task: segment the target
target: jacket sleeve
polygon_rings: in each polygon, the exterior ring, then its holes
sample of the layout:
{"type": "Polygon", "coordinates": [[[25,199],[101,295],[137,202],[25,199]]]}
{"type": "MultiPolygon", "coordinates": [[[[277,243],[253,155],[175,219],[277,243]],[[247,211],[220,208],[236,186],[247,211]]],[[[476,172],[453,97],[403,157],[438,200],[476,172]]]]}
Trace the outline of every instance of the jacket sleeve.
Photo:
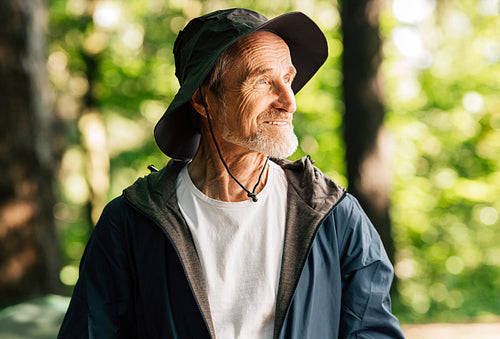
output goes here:
{"type": "Polygon", "coordinates": [[[355,198],[348,194],[343,202],[337,207],[336,222],[339,228],[339,232],[342,278],[342,312],[339,338],[371,338],[375,339],[392,338],[405,338],[400,328],[398,319],[391,312],[391,302],[389,292],[393,277],[393,269],[379,236],[368,218],[355,198]]]}
{"type": "Polygon", "coordinates": [[[59,333],[58,338],[127,338],[136,335],[133,326],[133,321],[130,292],[132,284],[130,270],[128,263],[126,231],[124,232],[124,216],[123,202],[120,197],[107,204],[95,228],[87,245],[80,264],[80,274],[59,333]]]}

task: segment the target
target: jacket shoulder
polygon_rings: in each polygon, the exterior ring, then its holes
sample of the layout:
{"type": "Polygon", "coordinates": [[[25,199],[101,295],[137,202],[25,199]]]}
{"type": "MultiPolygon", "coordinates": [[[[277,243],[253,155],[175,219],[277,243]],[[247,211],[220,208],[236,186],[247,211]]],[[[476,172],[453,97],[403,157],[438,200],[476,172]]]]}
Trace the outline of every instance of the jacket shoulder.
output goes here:
{"type": "Polygon", "coordinates": [[[122,196],[115,197],[115,198],[106,204],[96,225],[96,229],[99,229],[104,224],[110,224],[114,225],[123,223],[124,219],[125,221],[130,211],[130,208],[126,202],[122,194],[122,196]]]}

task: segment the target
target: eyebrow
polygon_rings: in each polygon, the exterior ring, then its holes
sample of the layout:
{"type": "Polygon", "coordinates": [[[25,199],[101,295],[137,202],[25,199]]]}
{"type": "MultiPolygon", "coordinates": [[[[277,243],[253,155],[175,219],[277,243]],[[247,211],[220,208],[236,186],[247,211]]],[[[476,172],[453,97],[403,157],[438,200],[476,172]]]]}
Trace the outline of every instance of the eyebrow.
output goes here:
{"type": "MultiPolygon", "coordinates": [[[[247,74],[245,78],[253,78],[273,71],[273,69],[271,68],[259,67],[255,69],[247,74]]],[[[288,73],[295,75],[297,73],[296,68],[292,65],[291,65],[288,70],[288,73]]]]}

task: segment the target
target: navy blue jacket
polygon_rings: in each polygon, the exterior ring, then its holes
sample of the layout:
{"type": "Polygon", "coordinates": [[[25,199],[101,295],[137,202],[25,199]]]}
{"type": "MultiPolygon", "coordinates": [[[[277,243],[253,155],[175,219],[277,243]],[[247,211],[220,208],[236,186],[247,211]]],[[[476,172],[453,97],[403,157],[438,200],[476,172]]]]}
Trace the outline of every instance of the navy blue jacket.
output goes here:
{"type": "MultiPolygon", "coordinates": [[[[164,169],[139,180],[105,208],[87,246],[80,265],[80,276],[76,286],[58,338],[215,338],[202,270],[191,235],[177,204],[175,189],[176,178],[184,163],[172,160],[164,169]]],[[[311,164],[307,157],[293,163],[285,160],[276,161],[285,171],[288,182],[288,200],[285,239],[276,307],[274,338],[316,339],[321,338],[403,338],[398,321],[391,313],[389,293],[393,271],[377,233],[356,200],[311,164]]]]}

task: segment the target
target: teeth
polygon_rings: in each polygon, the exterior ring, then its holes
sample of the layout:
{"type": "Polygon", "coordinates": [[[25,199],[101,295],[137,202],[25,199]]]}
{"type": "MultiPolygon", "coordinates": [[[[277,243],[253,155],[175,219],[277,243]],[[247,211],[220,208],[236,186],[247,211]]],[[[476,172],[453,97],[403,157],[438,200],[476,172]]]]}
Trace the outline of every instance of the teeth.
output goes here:
{"type": "Polygon", "coordinates": [[[266,123],[268,123],[274,125],[284,125],[288,124],[286,122],[270,121],[266,123]]]}

